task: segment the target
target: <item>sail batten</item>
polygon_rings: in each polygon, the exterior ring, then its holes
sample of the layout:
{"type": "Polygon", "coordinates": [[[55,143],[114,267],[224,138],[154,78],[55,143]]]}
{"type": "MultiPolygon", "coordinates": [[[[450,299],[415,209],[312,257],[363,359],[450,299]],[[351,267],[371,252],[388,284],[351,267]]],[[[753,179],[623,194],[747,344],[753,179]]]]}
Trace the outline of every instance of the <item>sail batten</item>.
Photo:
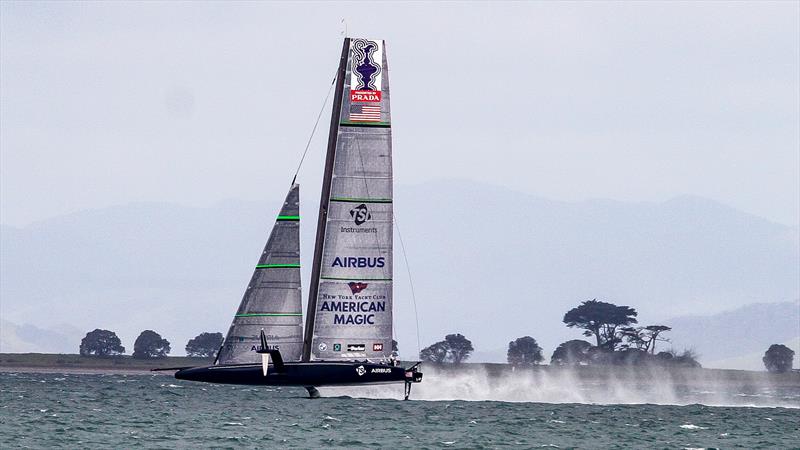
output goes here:
{"type": "Polygon", "coordinates": [[[304,359],[324,360],[381,359],[391,354],[392,324],[392,266],[393,196],[392,159],[388,73],[383,40],[346,39],[332,115],[328,154],[320,208],[320,216],[310,293],[304,359]]]}
{"type": "Polygon", "coordinates": [[[277,347],[286,361],[296,361],[300,359],[302,348],[302,318],[299,245],[299,186],[294,184],[290,189],[254,271],[221,349],[218,360],[219,364],[257,363],[261,361],[261,356],[256,352],[261,345],[260,338],[263,329],[270,346],[277,347]]]}

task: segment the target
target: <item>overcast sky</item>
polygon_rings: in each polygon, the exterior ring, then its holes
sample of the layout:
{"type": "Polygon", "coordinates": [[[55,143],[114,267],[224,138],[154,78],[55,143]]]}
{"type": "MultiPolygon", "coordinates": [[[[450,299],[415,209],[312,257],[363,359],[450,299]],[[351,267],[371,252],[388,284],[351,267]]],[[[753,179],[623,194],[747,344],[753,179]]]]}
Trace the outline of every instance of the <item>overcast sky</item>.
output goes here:
{"type": "MultiPolygon", "coordinates": [[[[444,178],[462,178],[495,184],[554,199],[663,200],[683,193],[705,196],[787,225],[800,223],[800,3],[574,3],[492,4],[178,3],[39,3],[2,1],[0,31],[0,222],[17,226],[66,212],[136,201],[167,201],[202,206],[227,198],[283,198],[337,65],[345,17],[350,35],[386,39],[391,82],[396,183],[409,184],[444,178]]],[[[327,110],[300,177],[306,199],[317,199],[328,119],[327,110]]]]}

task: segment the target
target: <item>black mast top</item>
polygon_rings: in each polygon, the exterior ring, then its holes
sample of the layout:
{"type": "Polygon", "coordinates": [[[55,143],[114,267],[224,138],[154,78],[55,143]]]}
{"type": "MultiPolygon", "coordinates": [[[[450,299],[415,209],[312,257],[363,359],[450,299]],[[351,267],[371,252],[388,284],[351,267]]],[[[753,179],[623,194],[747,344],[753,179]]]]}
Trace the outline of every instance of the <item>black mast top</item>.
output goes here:
{"type": "Polygon", "coordinates": [[[323,246],[326,230],[326,224],[327,212],[329,204],[331,185],[336,149],[339,124],[343,94],[350,39],[345,37],[343,45],[337,77],[335,97],[332,107],[328,144],[321,195],[314,253],[304,334],[302,361],[310,360],[317,300],[322,259],[323,246]]]}

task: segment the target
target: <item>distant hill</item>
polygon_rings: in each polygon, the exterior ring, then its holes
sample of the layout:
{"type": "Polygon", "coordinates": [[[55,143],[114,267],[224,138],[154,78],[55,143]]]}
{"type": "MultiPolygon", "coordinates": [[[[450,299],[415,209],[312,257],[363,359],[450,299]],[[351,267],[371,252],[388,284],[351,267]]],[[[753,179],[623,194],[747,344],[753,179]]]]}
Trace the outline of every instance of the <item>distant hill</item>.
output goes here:
{"type": "MultiPolygon", "coordinates": [[[[583,300],[595,298],[636,307],[643,322],[653,322],[659,318],[717,313],[754,303],[793,300],[799,297],[798,228],[777,224],[699,197],[679,197],[663,202],[628,203],[605,200],[565,202],[547,200],[498,187],[463,181],[448,181],[396,188],[396,210],[414,277],[423,347],[451,332],[461,332],[471,339],[479,352],[505,348],[510,339],[532,334],[549,354],[558,343],[581,335],[560,323],[564,313],[583,300]]],[[[203,209],[163,203],[137,203],[65,215],[19,228],[3,226],[0,235],[0,316],[15,325],[29,324],[49,331],[63,323],[87,331],[98,327],[116,330],[128,348],[142,329],[154,329],[172,342],[173,354],[181,354],[186,341],[202,331],[226,331],[276,213],[279,201],[250,202],[228,201],[203,209]]],[[[402,354],[411,357],[416,351],[415,327],[408,280],[398,244],[395,261],[397,334],[402,354]]],[[[304,289],[307,293],[318,192],[301,191],[302,239],[304,289]]],[[[16,351],[3,337],[0,351],[16,351]]],[[[284,192],[270,193],[277,200],[284,192]]]]}
{"type": "Polygon", "coordinates": [[[690,316],[678,317],[664,322],[674,328],[668,335],[672,341],[671,345],[676,348],[694,348],[705,366],[714,368],[731,367],[754,370],[764,369],[761,358],[770,345],[780,343],[788,345],[796,351],[795,367],[800,369],[800,346],[800,302],[781,302],[783,303],[755,304],[708,316],[690,316]]]}

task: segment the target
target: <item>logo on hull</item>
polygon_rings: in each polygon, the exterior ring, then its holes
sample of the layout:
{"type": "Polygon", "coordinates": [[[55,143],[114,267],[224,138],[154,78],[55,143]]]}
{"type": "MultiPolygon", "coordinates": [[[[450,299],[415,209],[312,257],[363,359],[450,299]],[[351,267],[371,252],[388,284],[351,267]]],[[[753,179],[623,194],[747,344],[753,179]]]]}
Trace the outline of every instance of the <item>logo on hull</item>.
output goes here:
{"type": "Polygon", "coordinates": [[[358,366],[356,369],[356,372],[359,376],[363,376],[366,372],[366,370],[363,365],[362,366],[358,366]]]}

